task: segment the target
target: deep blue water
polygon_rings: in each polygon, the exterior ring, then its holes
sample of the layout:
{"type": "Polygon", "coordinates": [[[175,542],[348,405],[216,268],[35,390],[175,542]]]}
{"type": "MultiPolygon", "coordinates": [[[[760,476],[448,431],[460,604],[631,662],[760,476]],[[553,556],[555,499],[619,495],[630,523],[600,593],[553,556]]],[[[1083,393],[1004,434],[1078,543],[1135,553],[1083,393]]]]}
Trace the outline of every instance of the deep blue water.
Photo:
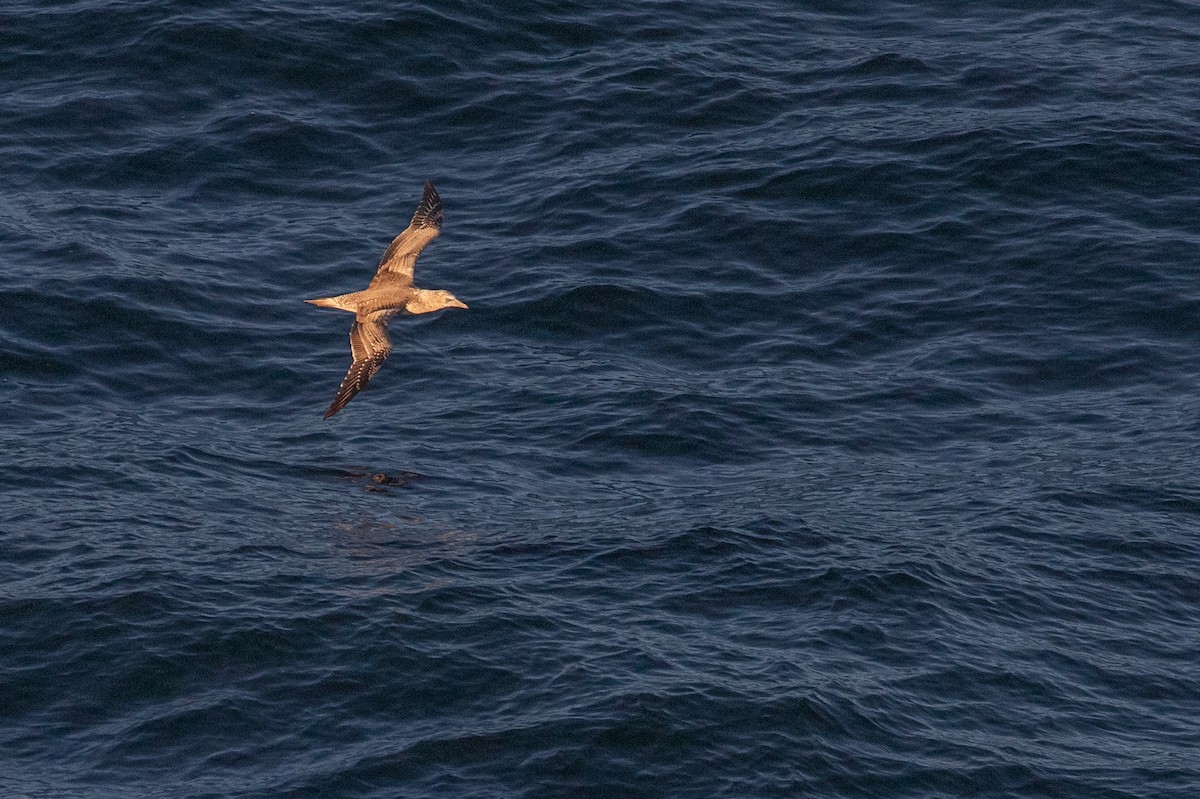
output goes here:
{"type": "Polygon", "coordinates": [[[0,16],[0,797],[1086,797],[1200,797],[1200,8],[1193,2],[762,2],[468,3],[6,0],[0,16]],[[321,418],[349,362],[347,317],[300,301],[364,287],[388,242],[408,221],[428,177],[445,199],[445,229],[418,262],[417,284],[454,291],[471,309],[392,323],[393,354],[367,390],[328,423],[321,418]]]}

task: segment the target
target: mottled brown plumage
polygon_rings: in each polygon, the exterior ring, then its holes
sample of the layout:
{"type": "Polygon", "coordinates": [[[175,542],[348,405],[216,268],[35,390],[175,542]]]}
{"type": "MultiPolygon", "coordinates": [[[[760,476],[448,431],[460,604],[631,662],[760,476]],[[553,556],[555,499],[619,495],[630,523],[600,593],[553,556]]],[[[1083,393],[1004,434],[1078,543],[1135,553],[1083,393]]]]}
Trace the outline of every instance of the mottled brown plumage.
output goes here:
{"type": "Polygon", "coordinates": [[[384,254],[375,276],[365,290],[319,299],[305,300],[311,304],[353,312],[356,316],[349,335],[353,361],[324,417],[328,418],[337,413],[364,388],[392,350],[387,331],[388,319],[397,314],[423,314],[451,307],[468,308],[448,291],[419,289],[413,285],[414,266],[420,253],[439,233],[443,221],[442,202],[433,185],[426,181],[422,198],[409,226],[394,239],[384,254]]]}

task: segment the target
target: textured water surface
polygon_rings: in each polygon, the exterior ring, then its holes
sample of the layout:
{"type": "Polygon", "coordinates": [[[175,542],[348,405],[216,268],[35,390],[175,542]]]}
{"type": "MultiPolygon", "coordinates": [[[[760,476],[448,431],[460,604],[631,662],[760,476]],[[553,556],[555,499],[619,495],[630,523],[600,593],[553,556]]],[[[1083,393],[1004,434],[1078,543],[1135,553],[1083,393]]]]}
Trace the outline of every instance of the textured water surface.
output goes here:
{"type": "Polygon", "coordinates": [[[620,2],[595,8],[549,3],[12,1],[0,8],[0,787],[3,797],[1194,797],[1200,795],[1200,100],[1200,12],[1193,3],[620,2]],[[369,387],[332,421],[320,419],[349,363],[348,317],[300,301],[364,287],[389,240],[407,223],[428,177],[445,198],[446,226],[418,263],[417,285],[453,290],[471,309],[392,323],[393,354],[369,387]]]}

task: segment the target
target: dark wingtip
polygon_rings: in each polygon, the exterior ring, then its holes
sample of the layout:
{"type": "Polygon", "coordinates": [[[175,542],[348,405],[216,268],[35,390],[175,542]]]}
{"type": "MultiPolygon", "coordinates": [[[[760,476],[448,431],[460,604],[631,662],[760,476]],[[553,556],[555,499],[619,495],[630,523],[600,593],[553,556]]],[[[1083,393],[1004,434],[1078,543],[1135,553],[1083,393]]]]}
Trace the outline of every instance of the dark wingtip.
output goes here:
{"type": "Polygon", "coordinates": [[[322,419],[328,419],[336,414],[346,406],[352,397],[343,397],[340,391],[329,407],[325,412],[322,419]]]}
{"type": "Polygon", "coordinates": [[[440,228],[443,223],[442,201],[431,181],[426,179],[422,198],[414,214],[412,223],[420,227],[430,226],[440,228]]]}

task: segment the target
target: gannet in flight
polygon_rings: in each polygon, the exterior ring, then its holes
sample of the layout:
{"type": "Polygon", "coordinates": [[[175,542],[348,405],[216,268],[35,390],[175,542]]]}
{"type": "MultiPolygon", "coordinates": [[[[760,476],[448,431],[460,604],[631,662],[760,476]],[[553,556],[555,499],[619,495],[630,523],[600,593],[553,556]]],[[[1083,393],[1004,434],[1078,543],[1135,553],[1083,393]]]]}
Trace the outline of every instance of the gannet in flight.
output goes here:
{"type": "Polygon", "coordinates": [[[352,312],[356,315],[349,334],[353,362],[323,418],[329,418],[338,412],[365,387],[392,350],[387,331],[388,319],[397,314],[424,314],[452,307],[465,309],[469,307],[447,291],[416,288],[413,284],[414,263],[425,247],[439,235],[443,220],[441,199],[431,182],[426,181],[423,196],[409,226],[394,239],[384,254],[375,276],[365,290],[324,298],[304,300],[314,305],[352,312]]]}

